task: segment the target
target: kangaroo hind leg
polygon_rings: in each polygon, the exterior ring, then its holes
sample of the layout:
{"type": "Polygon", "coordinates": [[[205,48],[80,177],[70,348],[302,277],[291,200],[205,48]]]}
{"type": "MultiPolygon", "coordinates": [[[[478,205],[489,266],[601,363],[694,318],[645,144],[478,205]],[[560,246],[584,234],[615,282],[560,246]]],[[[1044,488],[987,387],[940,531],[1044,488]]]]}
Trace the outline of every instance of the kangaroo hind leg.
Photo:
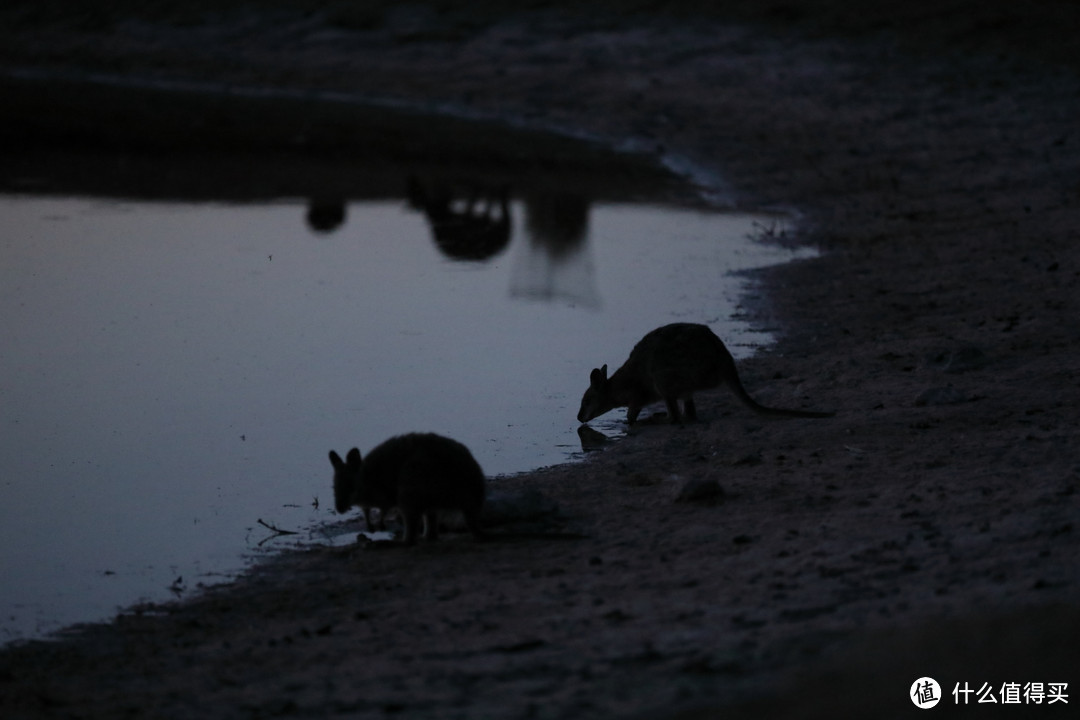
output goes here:
{"type": "Polygon", "coordinates": [[[480,540],[486,539],[487,535],[482,528],[479,521],[481,513],[479,509],[469,509],[463,511],[465,522],[468,528],[475,539],[480,540]]]}
{"type": "Polygon", "coordinates": [[[438,540],[438,513],[435,511],[429,511],[424,514],[424,531],[423,536],[425,540],[430,541],[438,540]]]}
{"type": "Polygon", "coordinates": [[[684,400],[684,406],[685,416],[690,420],[695,422],[698,418],[696,408],[692,395],[687,395],[684,400]]]}
{"type": "Polygon", "coordinates": [[[673,424],[681,423],[682,419],[678,404],[678,399],[674,396],[669,396],[664,398],[665,403],[669,416],[670,422],[673,424]]]}

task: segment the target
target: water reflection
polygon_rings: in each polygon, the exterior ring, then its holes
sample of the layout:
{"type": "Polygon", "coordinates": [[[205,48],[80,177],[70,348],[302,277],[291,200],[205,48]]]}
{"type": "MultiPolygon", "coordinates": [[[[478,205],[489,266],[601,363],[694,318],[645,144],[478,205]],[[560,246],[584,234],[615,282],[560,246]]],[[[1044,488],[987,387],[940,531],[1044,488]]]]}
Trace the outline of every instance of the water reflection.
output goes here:
{"type": "Polygon", "coordinates": [[[512,293],[515,297],[549,302],[556,301],[579,307],[592,308],[600,307],[600,300],[596,286],[595,271],[587,245],[590,205],[587,198],[569,192],[530,193],[525,199],[527,247],[520,255],[514,270],[512,293]]]}
{"type": "Polygon", "coordinates": [[[612,438],[594,429],[587,425],[581,424],[577,431],[581,448],[583,452],[590,452],[602,449],[611,444],[612,438]]]}
{"type": "MultiPolygon", "coordinates": [[[[527,193],[524,198],[527,249],[519,254],[511,284],[511,292],[514,297],[543,301],[557,301],[581,307],[599,307],[600,301],[595,284],[594,268],[586,248],[590,204],[587,198],[573,193],[550,191],[527,193]]],[[[436,245],[445,256],[454,260],[485,261],[501,253],[510,242],[513,223],[509,205],[510,191],[506,184],[495,187],[478,180],[460,181],[455,183],[433,180],[424,181],[414,176],[408,179],[407,192],[409,207],[424,213],[436,245]]]]}
{"type": "Polygon", "coordinates": [[[307,224],[316,234],[328,234],[333,232],[344,224],[346,217],[346,205],[344,200],[340,198],[313,198],[309,200],[306,215],[307,224]]]}
{"type": "Polygon", "coordinates": [[[745,240],[761,217],[721,215],[668,207],[599,203],[567,193],[526,191],[518,202],[498,191],[487,227],[504,226],[493,243],[482,241],[467,256],[499,256],[484,263],[453,263],[433,239],[431,222],[400,198],[366,202],[298,201],[240,205],[0,197],[0,337],[0,394],[0,578],[0,640],[49,630],[61,623],[107,616],[118,605],[171,593],[241,565],[241,556],[267,537],[266,525],[293,531],[332,518],[325,458],[329,447],[371,447],[392,435],[413,431],[439,432],[467,444],[489,477],[565,461],[601,438],[581,438],[576,420],[582,374],[601,356],[621,352],[649,329],[678,319],[709,323],[739,357],[767,338],[732,320],[744,283],[732,271],[780,262],[796,254],[745,240]],[[79,513],[56,513],[56,496],[79,513]],[[313,233],[332,229],[325,242],[309,242],[313,233]]]}
{"type": "Polygon", "coordinates": [[[408,181],[407,196],[411,207],[423,213],[427,220],[436,245],[443,254],[454,260],[484,261],[496,256],[505,249],[510,240],[512,224],[509,207],[509,190],[508,186],[489,187],[477,182],[468,183],[468,190],[458,190],[446,182],[424,182],[412,176],[408,181]]]}
{"type": "Polygon", "coordinates": [[[526,225],[530,242],[543,247],[552,258],[556,260],[578,250],[585,240],[587,235],[589,219],[589,202],[587,198],[569,193],[548,192],[532,194],[526,197],[526,225]]]}

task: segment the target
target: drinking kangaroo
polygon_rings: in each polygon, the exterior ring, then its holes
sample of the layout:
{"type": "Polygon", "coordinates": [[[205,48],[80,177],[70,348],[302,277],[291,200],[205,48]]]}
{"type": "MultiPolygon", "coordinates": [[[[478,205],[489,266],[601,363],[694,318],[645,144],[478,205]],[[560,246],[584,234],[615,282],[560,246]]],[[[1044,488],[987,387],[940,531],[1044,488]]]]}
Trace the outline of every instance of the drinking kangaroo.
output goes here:
{"type": "Polygon", "coordinates": [[[635,346],[626,362],[609,378],[606,365],[591,371],[589,387],[584,394],[577,419],[585,423],[615,408],[627,406],[627,423],[633,424],[644,406],[660,400],[665,402],[672,424],[682,421],[677,400],[682,399],[686,417],[693,420],[697,417],[692,392],[718,387],[726,383],[741,401],[756,412],[765,415],[811,418],[831,417],[835,413],[766,407],[755,401],[746,391],[739,379],[733,358],[721,340],[705,324],[677,323],[660,327],[646,334],[635,346]]]}
{"type": "Polygon", "coordinates": [[[411,433],[389,439],[372,449],[363,461],[357,448],[350,449],[344,461],[334,450],[328,454],[334,469],[333,485],[336,511],[343,513],[353,506],[362,507],[369,532],[372,528],[370,508],[379,508],[383,516],[395,506],[405,520],[404,544],[415,544],[423,520],[423,538],[434,541],[438,535],[437,510],[461,510],[470,531],[477,538],[485,537],[479,525],[480,512],[485,498],[485,478],[479,465],[465,446],[454,440],[434,434],[411,433]]]}

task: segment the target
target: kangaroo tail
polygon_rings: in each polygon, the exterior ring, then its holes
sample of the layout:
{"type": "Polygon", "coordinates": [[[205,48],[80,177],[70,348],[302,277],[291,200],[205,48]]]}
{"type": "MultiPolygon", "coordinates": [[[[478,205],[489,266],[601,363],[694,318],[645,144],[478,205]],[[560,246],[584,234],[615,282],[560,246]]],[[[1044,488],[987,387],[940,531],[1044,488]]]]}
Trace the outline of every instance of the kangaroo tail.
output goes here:
{"type": "Polygon", "coordinates": [[[812,418],[826,418],[835,416],[835,412],[804,410],[797,409],[775,408],[762,405],[752,398],[742,385],[737,375],[734,375],[730,384],[731,388],[737,397],[746,405],[757,413],[766,416],[812,418]]]}

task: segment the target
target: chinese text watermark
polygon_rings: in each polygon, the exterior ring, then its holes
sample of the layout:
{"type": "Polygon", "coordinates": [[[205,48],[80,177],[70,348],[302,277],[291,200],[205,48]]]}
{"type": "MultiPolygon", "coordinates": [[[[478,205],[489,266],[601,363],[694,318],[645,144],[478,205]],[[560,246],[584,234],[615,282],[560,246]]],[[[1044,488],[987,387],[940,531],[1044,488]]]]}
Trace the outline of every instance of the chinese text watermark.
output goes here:
{"type": "MultiPolygon", "coordinates": [[[[996,687],[987,682],[977,683],[977,688],[967,681],[955,683],[951,693],[955,704],[1048,705],[1069,703],[1068,682],[1004,682],[996,687]]],[[[909,691],[909,697],[914,704],[921,709],[930,709],[937,705],[943,698],[939,683],[931,677],[921,677],[912,684],[909,691]]]]}

